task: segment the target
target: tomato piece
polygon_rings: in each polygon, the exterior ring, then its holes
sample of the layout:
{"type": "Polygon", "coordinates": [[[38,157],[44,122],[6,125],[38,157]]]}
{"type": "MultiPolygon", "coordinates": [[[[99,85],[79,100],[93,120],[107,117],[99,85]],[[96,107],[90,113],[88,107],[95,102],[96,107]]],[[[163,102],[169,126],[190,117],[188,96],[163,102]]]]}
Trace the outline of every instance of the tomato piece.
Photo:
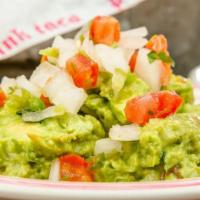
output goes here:
{"type": "Polygon", "coordinates": [[[177,108],[180,106],[182,102],[182,98],[174,92],[168,91],[162,91],[158,92],[152,93],[146,95],[134,98],[127,102],[125,109],[125,113],[128,121],[134,123],[141,125],[145,125],[151,118],[164,118],[176,112],[177,108]]]}
{"type": "Polygon", "coordinates": [[[161,79],[160,79],[162,87],[163,86],[165,86],[169,83],[172,72],[171,65],[167,63],[162,63],[161,68],[161,79]]]}
{"type": "Polygon", "coordinates": [[[52,106],[51,102],[50,102],[49,98],[43,95],[41,95],[40,98],[44,103],[46,107],[48,107],[52,106]]]}
{"type": "Polygon", "coordinates": [[[42,55],[40,62],[41,63],[46,62],[44,61],[48,61],[48,56],[44,55],[42,55]]]}
{"type": "MultiPolygon", "coordinates": [[[[168,48],[168,43],[166,37],[164,35],[160,34],[161,35],[156,35],[152,36],[152,37],[146,45],[146,49],[147,48],[158,53],[163,52],[167,55],[169,55],[168,48]]],[[[165,86],[166,85],[169,83],[170,77],[172,73],[171,66],[171,64],[162,62],[161,69],[161,85],[165,86]]]]}
{"type": "Polygon", "coordinates": [[[174,92],[168,91],[161,91],[163,92],[159,92],[159,94],[154,94],[159,96],[159,108],[157,113],[155,113],[155,117],[158,118],[164,118],[176,112],[177,108],[180,106],[183,101],[181,97],[174,92]]]}
{"type": "Polygon", "coordinates": [[[135,51],[132,55],[130,59],[129,64],[131,72],[134,72],[137,59],[138,53],[138,51],[135,51]]]}
{"type": "Polygon", "coordinates": [[[66,64],[66,69],[68,72],[72,77],[75,85],[78,87],[86,89],[90,89],[96,87],[99,72],[99,68],[97,63],[93,61],[88,57],[79,53],[80,54],[77,54],[68,60],[66,64]]]}
{"type": "Polygon", "coordinates": [[[146,49],[147,48],[154,51],[158,53],[160,52],[164,52],[168,54],[168,44],[167,40],[165,36],[161,34],[157,35],[155,35],[151,37],[151,38],[146,45],[146,49]]]}
{"type": "Polygon", "coordinates": [[[146,96],[138,97],[137,97],[127,102],[125,109],[125,111],[126,117],[129,122],[135,123],[141,125],[143,125],[148,122],[150,118],[154,116],[157,111],[159,107],[159,99],[154,97],[153,99],[152,95],[144,95],[146,96]]]}
{"type": "Polygon", "coordinates": [[[118,42],[120,39],[120,25],[118,21],[118,20],[113,17],[109,16],[97,16],[92,20],[90,28],[90,37],[93,41],[93,42],[97,44],[99,43],[108,45],[112,45],[114,42],[118,42]]]}
{"type": "Polygon", "coordinates": [[[6,101],[6,96],[4,92],[0,90],[0,107],[4,106],[4,105],[6,101]]]}
{"type": "Polygon", "coordinates": [[[60,157],[60,176],[62,180],[72,181],[76,181],[89,182],[93,181],[93,177],[91,172],[90,171],[90,163],[80,156],[75,154],[68,154],[70,155],[65,155],[60,157]]]}

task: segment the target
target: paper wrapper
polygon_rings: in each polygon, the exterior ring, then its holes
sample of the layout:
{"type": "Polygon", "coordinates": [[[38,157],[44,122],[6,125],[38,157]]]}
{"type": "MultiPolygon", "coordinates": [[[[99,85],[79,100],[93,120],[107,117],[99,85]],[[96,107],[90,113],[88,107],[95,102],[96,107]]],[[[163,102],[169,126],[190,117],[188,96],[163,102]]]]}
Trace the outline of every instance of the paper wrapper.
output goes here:
{"type": "Polygon", "coordinates": [[[1,10],[0,15],[0,61],[11,57],[26,49],[38,44],[39,44],[52,38],[56,35],[62,34],[73,31],[81,26],[97,15],[110,15],[118,13],[122,11],[138,4],[144,0],[51,0],[53,1],[45,0],[33,0],[35,1],[19,0],[12,1],[4,0],[0,0],[0,6],[1,10]]]}

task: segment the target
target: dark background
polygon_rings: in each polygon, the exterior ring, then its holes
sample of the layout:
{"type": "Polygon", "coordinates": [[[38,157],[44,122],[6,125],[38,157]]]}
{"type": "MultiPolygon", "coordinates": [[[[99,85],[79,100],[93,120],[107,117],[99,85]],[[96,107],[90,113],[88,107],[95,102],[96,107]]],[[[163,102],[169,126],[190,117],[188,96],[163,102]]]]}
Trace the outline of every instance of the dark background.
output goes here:
{"type": "MultiPolygon", "coordinates": [[[[147,0],[137,6],[122,13],[116,16],[120,21],[122,25],[122,29],[127,29],[144,25],[147,26],[150,35],[157,33],[161,33],[165,34],[168,39],[169,43],[170,52],[176,63],[175,73],[181,74],[187,76],[189,71],[200,63],[200,0],[147,0]]],[[[52,41],[48,41],[48,42],[25,51],[11,59],[0,63],[0,77],[4,75],[15,77],[16,75],[25,74],[29,76],[34,68],[38,64],[39,60],[37,53],[39,49],[46,47],[50,45],[52,41]]],[[[65,35],[70,37],[74,35],[76,31],[65,35]]]]}

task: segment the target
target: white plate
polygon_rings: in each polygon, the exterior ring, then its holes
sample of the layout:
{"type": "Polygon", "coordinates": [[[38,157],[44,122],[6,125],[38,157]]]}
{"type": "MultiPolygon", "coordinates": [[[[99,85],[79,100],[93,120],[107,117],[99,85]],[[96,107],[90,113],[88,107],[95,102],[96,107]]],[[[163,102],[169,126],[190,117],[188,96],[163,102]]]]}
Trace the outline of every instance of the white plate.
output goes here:
{"type": "Polygon", "coordinates": [[[171,199],[188,200],[194,200],[200,198],[200,179],[190,179],[186,180],[156,182],[140,183],[83,183],[61,182],[54,183],[47,181],[26,179],[5,177],[0,177],[0,197],[4,198],[17,199],[23,199],[30,200],[28,199],[47,200],[98,200],[102,199],[107,200],[141,200],[145,199],[154,200],[167,200],[171,199]]]}

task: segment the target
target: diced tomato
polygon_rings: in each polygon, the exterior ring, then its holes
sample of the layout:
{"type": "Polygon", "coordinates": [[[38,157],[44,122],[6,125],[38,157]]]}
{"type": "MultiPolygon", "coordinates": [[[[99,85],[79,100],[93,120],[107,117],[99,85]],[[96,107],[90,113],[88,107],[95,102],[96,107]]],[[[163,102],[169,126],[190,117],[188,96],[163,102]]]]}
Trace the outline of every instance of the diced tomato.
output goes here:
{"type": "Polygon", "coordinates": [[[151,118],[164,118],[176,112],[177,108],[181,105],[182,101],[182,98],[174,92],[172,91],[158,91],[160,92],[150,93],[146,95],[134,98],[127,102],[125,109],[125,113],[128,121],[134,123],[141,125],[145,125],[151,118]]]}
{"type": "Polygon", "coordinates": [[[132,55],[130,59],[129,64],[131,72],[134,72],[137,58],[138,54],[138,51],[135,51],[132,55]]]}
{"type": "Polygon", "coordinates": [[[70,155],[65,155],[60,157],[60,174],[61,180],[74,181],[89,182],[93,181],[93,176],[91,171],[90,170],[90,163],[80,156],[75,154],[68,154],[70,155]]]}
{"type": "MultiPolygon", "coordinates": [[[[164,35],[160,34],[161,35],[156,35],[152,36],[152,37],[146,45],[145,47],[149,49],[158,53],[163,52],[167,54],[165,55],[169,55],[168,48],[168,43],[166,37],[164,35]]],[[[170,77],[172,73],[171,66],[171,64],[162,62],[164,64],[162,65],[161,66],[161,85],[167,85],[169,83],[170,77]]]]}
{"type": "Polygon", "coordinates": [[[120,39],[120,25],[118,21],[118,20],[113,17],[109,16],[96,16],[92,21],[90,28],[90,37],[93,41],[93,42],[97,44],[99,43],[108,45],[112,45],[114,42],[118,42],[120,39]]]}
{"type": "Polygon", "coordinates": [[[5,93],[1,90],[0,91],[0,107],[4,106],[4,105],[6,101],[6,97],[5,93]]]}
{"type": "Polygon", "coordinates": [[[46,107],[48,107],[52,106],[51,102],[50,102],[49,98],[43,95],[41,95],[40,98],[44,103],[46,107]]]}
{"type": "Polygon", "coordinates": [[[79,53],[80,54],[77,54],[68,60],[66,64],[66,69],[68,72],[72,77],[75,85],[78,87],[86,89],[90,89],[96,87],[99,72],[99,68],[97,63],[93,61],[88,57],[79,53]]]}
{"type": "Polygon", "coordinates": [[[146,49],[147,48],[154,51],[158,53],[161,52],[169,53],[168,52],[168,44],[167,40],[165,36],[161,34],[157,35],[155,35],[151,37],[151,38],[146,45],[146,49]]]}
{"type": "Polygon", "coordinates": [[[172,73],[171,64],[166,63],[162,63],[161,68],[161,78],[160,82],[161,80],[161,85],[164,86],[166,86],[168,84],[172,73]]]}
{"type": "Polygon", "coordinates": [[[48,61],[48,56],[44,55],[41,57],[40,63],[42,63],[46,61],[48,61]]]}
{"type": "Polygon", "coordinates": [[[155,112],[155,118],[164,118],[176,112],[177,108],[180,106],[183,101],[182,98],[173,91],[162,91],[160,92],[154,94],[153,93],[154,99],[156,95],[158,99],[159,97],[159,108],[157,112],[156,114],[155,112]]]}

